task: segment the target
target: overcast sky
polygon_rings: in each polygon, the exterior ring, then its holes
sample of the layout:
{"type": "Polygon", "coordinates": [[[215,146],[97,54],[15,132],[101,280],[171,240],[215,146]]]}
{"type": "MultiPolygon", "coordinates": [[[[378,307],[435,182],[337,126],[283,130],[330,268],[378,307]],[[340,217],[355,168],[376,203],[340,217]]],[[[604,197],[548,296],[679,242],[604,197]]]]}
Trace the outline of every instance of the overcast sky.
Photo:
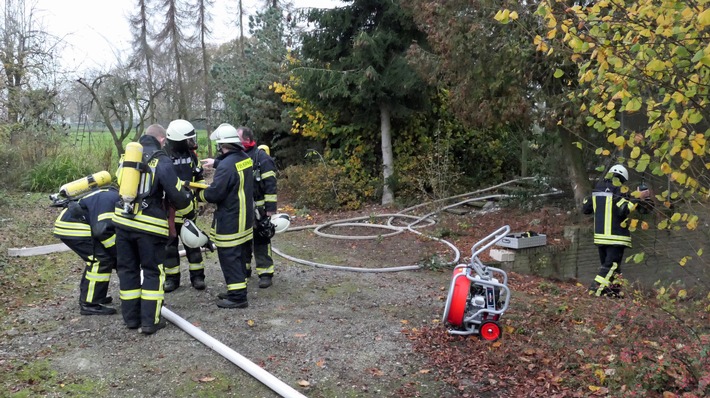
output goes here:
{"type": "MultiPolygon", "coordinates": [[[[103,69],[115,63],[118,50],[125,54],[130,47],[131,36],[127,17],[131,12],[136,0],[35,0],[39,13],[47,30],[58,37],[65,37],[68,46],[62,57],[65,67],[81,70],[98,68],[103,69]]],[[[237,0],[216,0],[213,12],[213,43],[222,43],[237,36],[236,17],[236,8],[237,0]]],[[[343,3],[336,0],[294,0],[296,7],[333,7],[343,3]]],[[[263,4],[264,0],[244,0],[244,6],[248,14],[253,14],[256,9],[256,4],[263,4]]]]}

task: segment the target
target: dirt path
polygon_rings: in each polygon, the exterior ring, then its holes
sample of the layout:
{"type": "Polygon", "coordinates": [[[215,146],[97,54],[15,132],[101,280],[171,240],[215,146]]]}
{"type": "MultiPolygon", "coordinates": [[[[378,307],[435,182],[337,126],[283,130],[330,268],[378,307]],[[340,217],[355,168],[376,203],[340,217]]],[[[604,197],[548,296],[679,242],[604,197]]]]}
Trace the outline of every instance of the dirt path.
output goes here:
{"type": "MultiPolygon", "coordinates": [[[[214,305],[217,293],[226,290],[215,254],[209,254],[206,259],[208,288],[201,292],[190,288],[184,263],[182,287],[166,297],[166,305],[173,311],[308,397],[342,397],[399,396],[453,397],[459,395],[453,387],[435,380],[435,375],[411,349],[407,332],[425,325],[437,325],[449,281],[449,272],[413,271],[390,273],[358,273],[320,269],[288,262],[277,257],[277,275],[270,289],[257,289],[254,276],[249,291],[250,307],[244,310],[221,310],[214,305]]],[[[46,360],[48,368],[56,372],[41,390],[43,396],[70,396],[143,397],[169,397],[184,396],[207,397],[273,397],[276,393],[172,324],[151,337],[123,327],[120,315],[104,317],[78,315],[76,287],[80,269],[78,258],[69,252],[50,256],[65,258],[73,267],[52,293],[35,307],[19,309],[5,318],[0,346],[0,364],[15,370],[23,366],[34,370],[33,361],[46,360]]],[[[422,255],[420,239],[409,237],[379,248],[368,248],[369,243],[316,239],[307,231],[280,235],[275,245],[295,256],[294,250],[317,255],[315,260],[347,264],[356,263],[403,265],[415,263],[422,255]]],[[[32,385],[43,382],[29,378],[18,383],[15,392],[38,391],[32,385]]],[[[111,294],[118,303],[117,276],[112,277],[111,294]]]]}

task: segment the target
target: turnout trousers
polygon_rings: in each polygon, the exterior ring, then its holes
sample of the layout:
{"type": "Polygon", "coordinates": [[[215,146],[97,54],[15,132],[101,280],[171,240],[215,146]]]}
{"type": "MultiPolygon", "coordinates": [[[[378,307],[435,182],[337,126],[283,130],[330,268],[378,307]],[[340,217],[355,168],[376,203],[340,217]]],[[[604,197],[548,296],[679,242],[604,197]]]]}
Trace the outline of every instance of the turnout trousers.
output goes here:
{"type": "Polygon", "coordinates": [[[273,276],[275,271],[271,247],[271,238],[264,238],[255,233],[251,242],[246,243],[247,256],[246,254],[246,267],[250,269],[250,264],[253,256],[255,261],[257,276],[273,276]]]}
{"type": "MultiPolygon", "coordinates": [[[[180,259],[178,247],[180,242],[179,237],[183,223],[175,223],[176,233],[176,237],[170,237],[166,246],[166,257],[164,263],[165,274],[167,279],[173,279],[179,282],[180,278],[180,259]]],[[[195,277],[200,277],[204,280],[205,274],[201,248],[190,248],[183,245],[186,252],[186,256],[189,266],[190,280],[193,281],[195,277]]]]}
{"type": "Polygon", "coordinates": [[[597,296],[606,295],[618,295],[620,291],[620,287],[616,282],[616,277],[621,271],[621,263],[625,247],[620,245],[598,245],[598,249],[601,265],[598,274],[595,278],[592,286],[590,292],[597,296]]]}
{"type": "Polygon", "coordinates": [[[120,292],[122,315],[127,326],[132,327],[140,326],[145,327],[151,326],[160,322],[160,313],[164,298],[163,286],[165,278],[163,263],[165,256],[165,247],[167,239],[153,235],[133,230],[116,228],[116,245],[118,254],[117,268],[120,284],[120,292]],[[143,273],[143,280],[141,283],[141,269],[143,273]]]}
{"type": "Polygon", "coordinates": [[[224,276],[227,289],[228,299],[232,301],[240,301],[247,300],[246,263],[248,247],[252,242],[246,242],[239,245],[227,247],[218,247],[217,251],[221,269],[224,276]]]}
{"type": "Polygon", "coordinates": [[[107,297],[109,284],[112,271],[116,266],[116,258],[115,254],[111,254],[100,242],[92,238],[82,239],[62,239],[60,240],[84,260],[85,265],[80,283],[80,292],[79,301],[83,304],[99,304],[103,299],[107,297]]]}

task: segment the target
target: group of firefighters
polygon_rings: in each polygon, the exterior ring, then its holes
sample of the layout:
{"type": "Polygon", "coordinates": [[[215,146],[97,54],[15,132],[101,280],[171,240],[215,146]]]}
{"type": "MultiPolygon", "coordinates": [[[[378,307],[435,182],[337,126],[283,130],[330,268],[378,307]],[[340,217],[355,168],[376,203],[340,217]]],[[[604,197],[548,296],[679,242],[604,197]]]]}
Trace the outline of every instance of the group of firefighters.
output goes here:
{"type": "Polygon", "coordinates": [[[222,124],[209,136],[217,145],[217,156],[213,159],[198,160],[196,132],[190,121],[179,119],[171,122],[166,129],[156,123],[148,127],[137,143],[129,144],[116,172],[118,188],[109,185],[101,186],[78,198],[63,202],[65,208],[55,222],[53,233],[82,258],[86,264],[80,283],[80,314],[85,315],[111,315],[117,312],[108,293],[111,272],[116,268],[120,287],[121,311],[126,327],[139,330],[144,334],[152,334],[166,326],[161,316],[164,294],[178,289],[181,280],[179,245],[182,241],[189,267],[190,282],[193,288],[203,291],[206,287],[202,251],[216,247],[220,265],[227,287],[226,292],[220,293],[216,305],[221,308],[247,308],[247,281],[251,275],[251,260],[254,255],[259,288],[267,288],[272,285],[274,265],[271,253],[271,239],[275,230],[269,219],[276,212],[277,196],[276,165],[263,147],[257,147],[254,133],[248,128],[222,124]],[[214,203],[216,207],[210,231],[211,241],[194,225],[199,202],[214,203]],[[214,169],[213,180],[208,186],[205,182],[202,169],[214,169]]]}
{"type": "MultiPolygon", "coordinates": [[[[217,145],[218,157],[199,161],[196,153],[197,145],[195,128],[188,120],[177,119],[171,122],[167,129],[157,124],[148,127],[136,146],[142,148],[137,158],[129,157],[129,148],[122,157],[117,173],[119,189],[109,186],[94,190],[78,199],[68,201],[55,223],[54,233],[86,262],[80,285],[80,313],[84,315],[111,315],[118,311],[109,305],[113,298],[107,294],[112,269],[116,269],[119,279],[122,316],[127,327],[149,335],[166,326],[160,315],[165,294],[179,288],[181,279],[179,245],[182,240],[188,262],[191,286],[199,291],[206,288],[202,248],[216,246],[220,265],[228,290],[218,294],[217,306],[221,308],[248,308],[247,281],[251,275],[251,260],[254,255],[260,289],[271,286],[274,273],[271,245],[274,227],[269,218],[276,212],[277,190],[275,163],[266,150],[256,146],[255,136],[249,128],[222,124],[209,136],[217,145]],[[209,240],[194,225],[198,201],[216,204],[209,240]],[[121,178],[130,171],[138,173],[133,185],[137,185],[134,197],[126,198],[122,189],[129,178],[121,178]],[[203,168],[214,169],[213,182],[207,186],[203,174],[203,168]]],[[[650,197],[649,190],[640,191],[632,198],[622,186],[628,181],[628,171],[622,164],[614,165],[584,202],[583,213],[594,214],[594,243],[598,245],[601,267],[590,287],[590,295],[620,296],[621,287],[618,278],[624,248],[632,246],[627,220],[637,201],[650,197]]]]}

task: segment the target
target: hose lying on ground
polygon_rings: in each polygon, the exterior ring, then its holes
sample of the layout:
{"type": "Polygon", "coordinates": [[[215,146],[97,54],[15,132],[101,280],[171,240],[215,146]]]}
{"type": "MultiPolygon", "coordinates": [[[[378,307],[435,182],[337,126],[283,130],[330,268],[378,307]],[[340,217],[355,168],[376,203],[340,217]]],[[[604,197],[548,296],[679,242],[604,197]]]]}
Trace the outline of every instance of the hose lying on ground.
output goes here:
{"type": "MultiPolygon", "coordinates": [[[[353,240],[378,239],[394,236],[406,231],[440,242],[448,246],[454,252],[453,259],[444,265],[456,265],[460,258],[460,251],[451,242],[421,232],[417,229],[433,225],[436,221],[431,217],[441,212],[467,203],[495,199],[507,199],[515,197],[515,195],[505,194],[494,194],[469,198],[473,195],[477,195],[519,182],[535,180],[537,177],[527,177],[508,181],[491,187],[467,193],[423,203],[407,208],[397,213],[392,214],[388,213],[333,221],[322,224],[289,228],[285,232],[299,231],[307,229],[313,229],[316,235],[334,239],[349,239],[353,240]],[[392,232],[379,235],[368,235],[352,236],[332,234],[323,232],[326,228],[336,228],[339,227],[370,227],[384,229],[392,232]],[[461,198],[468,198],[449,205],[444,206],[430,213],[420,216],[405,214],[422,207],[461,198]],[[360,222],[364,220],[371,220],[377,218],[387,218],[387,224],[379,224],[360,222]],[[403,226],[394,225],[395,222],[402,219],[415,220],[403,226]]],[[[301,264],[327,269],[357,272],[395,272],[422,269],[420,264],[379,268],[368,268],[343,266],[314,262],[288,255],[272,246],[272,251],[285,259],[301,264]]],[[[552,187],[550,192],[534,195],[530,197],[545,197],[559,194],[563,192],[552,187]]]]}

